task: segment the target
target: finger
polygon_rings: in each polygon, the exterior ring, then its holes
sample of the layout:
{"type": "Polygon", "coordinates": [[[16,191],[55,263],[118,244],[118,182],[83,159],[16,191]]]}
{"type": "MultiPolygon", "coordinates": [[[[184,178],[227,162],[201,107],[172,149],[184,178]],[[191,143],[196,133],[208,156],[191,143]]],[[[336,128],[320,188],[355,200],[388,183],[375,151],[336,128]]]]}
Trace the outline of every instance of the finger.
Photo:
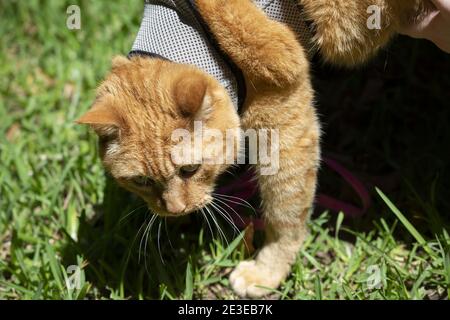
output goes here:
{"type": "Polygon", "coordinates": [[[441,14],[440,11],[436,10],[431,12],[430,12],[419,22],[414,25],[415,28],[417,28],[417,30],[424,30],[428,28],[433,22],[436,18],[438,16],[441,14]]]}
{"type": "Polygon", "coordinates": [[[421,20],[407,26],[401,30],[400,29],[400,33],[408,35],[417,38],[422,38],[426,37],[427,34],[430,27],[430,26],[435,18],[439,15],[439,11],[436,10],[427,14],[424,18],[423,16],[421,20]]]}
{"type": "Polygon", "coordinates": [[[450,0],[431,0],[431,1],[439,11],[440,11],[446,15],[450,15],[450,0]]]}

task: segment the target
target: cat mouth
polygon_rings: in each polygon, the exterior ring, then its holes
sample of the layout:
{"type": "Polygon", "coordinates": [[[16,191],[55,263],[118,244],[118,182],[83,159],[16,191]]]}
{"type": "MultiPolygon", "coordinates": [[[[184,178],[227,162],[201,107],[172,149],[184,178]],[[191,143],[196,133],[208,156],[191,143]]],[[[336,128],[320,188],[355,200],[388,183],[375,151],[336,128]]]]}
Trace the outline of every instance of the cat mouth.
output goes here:
{"type": "Polygon", "coordinates": [[[148,203],[147,204],[147,205],[151,212],[161,217],[168,217],[173,218],[185,216],[200,211],[201,209],[206,207],[212,200],[204,200],[201,204],[195,205],[188,209],[184,210],[183,211],[174,213],[152,205],[148,203]]]}
{"type": "Polygon", "coordinates": [[[168,217],[173,218],[185,216],[190,214],[200,209],[201,208],[194,208],[186,210],[179,212],[171,212],[162,208],[155,208],[155,207],[148,204],[148,208],[149,208],[151,212],[161,217],[168,217]]]}
{"type": "Polygon", "coordinates": [[[166,211],[156,211],[152,209],[152,211],[156,214],[161,217],[168,217],[173,218],[185,216],[190,214],[196,211],[196,210],[180,212],[181,213],[173,213],[166,211]]]}

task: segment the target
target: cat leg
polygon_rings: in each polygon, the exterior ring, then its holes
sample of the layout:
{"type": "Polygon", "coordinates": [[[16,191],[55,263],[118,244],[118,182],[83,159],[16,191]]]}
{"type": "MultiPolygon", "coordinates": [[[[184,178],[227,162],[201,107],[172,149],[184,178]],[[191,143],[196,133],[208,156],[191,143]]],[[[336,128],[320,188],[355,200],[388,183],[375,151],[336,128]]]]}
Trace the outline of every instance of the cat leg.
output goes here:
{"type": "MultiPolygon", "coordinates": [[[[299,42],[289,28],[282,24],[271,20],[248,0],[197,0],[199,10],[213,32],[222,48],[242,70],[251,84],[247,88],[247,98],[245,111],[241,119],[242,129],[263,129],[274,128],[279,134],[278,170],[272,174],[267,174],[261,164],[256,166],[266,227],[266,241],[254,260],[241,262],[229,277],[234,290],[241,296],[260,297],[268,292],[265,288],[276,288],[287,276],[307,233],[306,224],[312,205],[316,187],[317,169],[319,165],[319,127],[313,104],[313,92],[309,77],[309,63],[299,42]]],[[[271,145],[268,150],[275,141],[269,138],[271,145]]]]}
{"type": "Polygon", "coordinates": [[[240,68],[252,83],[257,86],[260,81],[272,85],[285,86],[297,80],[305,69],[305,61],[299,58],[303,50],[294,33],[285,25],[270,19],[257,7],[249,0],[196,0],[197,8],[206,22],[222,48],[240,68]]]}
{"type": "Polygon", "coordinates": [[[313,205],[320,156],[319,143],[320,131],[318,121],[307,90],[300,88],[298,94],[293,94],[289,103],[279,104],[272,107],[250,109],[243,117],[243,128],[254,128],[255,124],[271,126],[278,129],[279,135],[279,162],[278,171],[273,174],[264,174],[262,164],[257,165],[258,179],[266,228],[266,241],[254,260],[241,262],[232,273],[230,277],[230,282],[234,290],[241,296],[260,297],[268,292],[264,287],[277,288],[289,273],[307,233],[306,223],[313,205]],[[260,110],[266,110],[265,114],[260,110]]]}

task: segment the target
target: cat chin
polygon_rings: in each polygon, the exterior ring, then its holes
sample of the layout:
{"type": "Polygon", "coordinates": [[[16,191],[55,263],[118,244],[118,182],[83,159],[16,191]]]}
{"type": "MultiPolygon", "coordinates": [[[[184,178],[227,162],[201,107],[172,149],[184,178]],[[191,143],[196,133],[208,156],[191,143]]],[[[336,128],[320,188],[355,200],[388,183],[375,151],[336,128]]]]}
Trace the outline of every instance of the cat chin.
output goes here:
{"type": "Polygon", "coordinates": [[[163,209],[154,207],[149,204],[147,204],[148,208],[152,213],[157,215],[160,217],[164,217],[173,218],[185,216],[189,215],[198,211],[205,207],[208,204],[204,204],[200,206],[196,206],[189,210],[184,211],[179,213],[173,213],[163,209]]]}
{"type": "Polygon", "coordinates": [[[188,210],[181,212],[174,213],[163,209],[148,202],[147,201],[147,206],[150,211],[151,212],[161,217],[168,218],[173,218],[185,216],[196,212],[199,211],[204,208],[210,203],[212,202],[212,197],[208,196],[207,196],[203,202],[201,204],[192,206],[192,208],[188,210]]]}
{"type": "Polygon", "coordinates": [[[169,218],[175,218],[179,217],[186,216],[195,211],[193,211],[178,213],[161,212],[157,212],[153,210],[151,211],[160,217],[169,218]]]}

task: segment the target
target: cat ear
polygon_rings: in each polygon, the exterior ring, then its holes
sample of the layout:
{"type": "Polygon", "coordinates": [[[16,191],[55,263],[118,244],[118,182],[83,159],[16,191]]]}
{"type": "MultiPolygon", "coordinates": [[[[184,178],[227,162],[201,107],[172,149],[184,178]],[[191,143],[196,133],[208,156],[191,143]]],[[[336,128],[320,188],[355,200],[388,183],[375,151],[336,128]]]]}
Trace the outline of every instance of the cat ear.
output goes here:
{"type": "Polygon", "coordinates": [[[185,117],[190,117],[196,120],[205,120],[210,115],[212,108],[211,99],[207,91],[208,87],[207,79],[198,75],[187,77],[182,78],[176,83],[174,93],[175,101],[181,113],[185,117]]]}
{"type": "Polygon", "coordinates": [[[103,136],[108,135],[117,134],[121,125],[121,120],[117,113],[111,105],[111,104],[103,102],[97,102],[84,114],[77,120],[75,122],[79,124],[85,124],[89,125],[96,131],[98,135],[103,136]]]}

